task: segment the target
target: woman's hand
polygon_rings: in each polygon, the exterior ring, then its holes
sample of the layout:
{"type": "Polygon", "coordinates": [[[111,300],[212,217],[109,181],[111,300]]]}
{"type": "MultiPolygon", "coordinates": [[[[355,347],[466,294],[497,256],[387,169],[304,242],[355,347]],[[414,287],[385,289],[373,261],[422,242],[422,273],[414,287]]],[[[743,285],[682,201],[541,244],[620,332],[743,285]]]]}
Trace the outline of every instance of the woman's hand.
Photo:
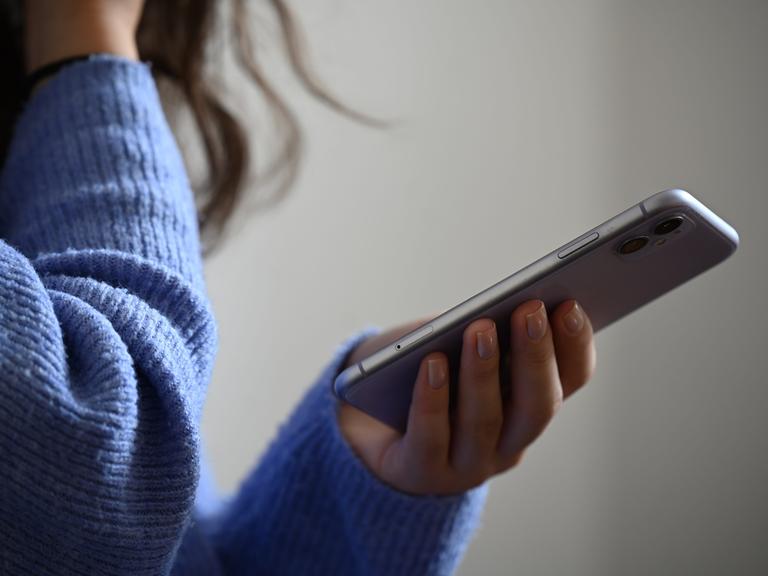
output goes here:
{"type": "MultiPolygon", "coordinates": [[[[510,359],[511,393],[506,404],[502,401],[499,364],[501,356],[494,322],[487,319],[475,321],[465,330],[459,375],[457,411],[449,417],[449,373],[445,354],[434,352],[423,359],[414,388],[406,435],[400,433],[347,404],[340,406],[339,421],[342,434],[371,471],[384,482],[401,491],[416,494],[450,494],[467,490],[516,465],[526,449],[542,432],[558,410],[563,400],[585,384],[595,369],[595,353],[591,323],[575,301],[566,301],[557,308],[549,322],[543,302],[536,300],[523,303],[512,314],[510,359]]],[[[424,320],[380,334],[364,343],[349,357],[349,366],[414,329],[424,320]]]]}
{"type": "Polygon", "coordinates": [[[109,53],[133,59],[138,59],[135,37],[145,0],[25,0],[25,66],[28,73],[56,60],[72,56],[90,53],[109,53]]]}

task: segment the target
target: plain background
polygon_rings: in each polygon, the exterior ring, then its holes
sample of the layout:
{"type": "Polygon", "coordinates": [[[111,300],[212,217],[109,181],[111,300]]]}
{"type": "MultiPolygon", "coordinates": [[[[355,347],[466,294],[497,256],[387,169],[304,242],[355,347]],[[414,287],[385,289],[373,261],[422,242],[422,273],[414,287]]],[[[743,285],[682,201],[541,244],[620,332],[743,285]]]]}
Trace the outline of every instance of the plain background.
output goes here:
{"type": "MultiPolygon", "coordinates": [[[[768,574],[768,434],[766,370],[768,267],[768,2],[761,0],[559,0],[516,1],[404,0],[325,0],[293,3],[307,30],[310,53],[327,85],[353,107],[397,122],[390,130],[376,131],[339,117],[304,95],[280,64],[271,65],[277,82],[296,108],[307,133],[307,158],[298,185],[277,209],[250,217],[206,265],[207,282],[220,328],[220,347],[203,422],[207,448],[222,489],[234,490],[342,340],[368,323],[385,327],[450,307],[650,194],[669,187],[687,188],[740,231],[742,246],[732,259],[598,335],[598,371],[589,386],[571,399],[517,469],[493,480],[483,522],[458,573],[465,575],[768,574]]],[[[268,60],[279,52],[264,35],[268,60]]],[[[247,109],[257,96],[243,92],[240,100],[247,109]]]]}

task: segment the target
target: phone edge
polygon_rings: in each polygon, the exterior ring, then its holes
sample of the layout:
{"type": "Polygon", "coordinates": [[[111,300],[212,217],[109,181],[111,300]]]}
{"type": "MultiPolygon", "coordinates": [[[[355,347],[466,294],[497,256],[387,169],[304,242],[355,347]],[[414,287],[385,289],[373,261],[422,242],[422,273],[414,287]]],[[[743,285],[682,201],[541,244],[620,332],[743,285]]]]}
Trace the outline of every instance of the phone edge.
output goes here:
{"type": "MultiPolygon", "coordinates": [[[[433,319],[420,325],[397,340],[402,341],[429,324],[433,325],[434,329],[429,339],[436,337],[475,312],[477,308],[490,306],[508,296],[510,290],[515,291],[545,275],[562,263],[557,254],[595,232],[599,232],[599,240],[589,249],[594,249],[621,236],[626,228],[634,226],[644,219],[658,215],[668,210],[691,208],[702,216],[710,227],[722,237],[731,248],[729,256],[738,248],[740,239],[736,230],[690,193],[682,189],[671,188],[656,193],[603,222],[487,288],[457,304],[433,319]],[[460,312],[476,298],[479,303],[473,308],[460,312]],[[498,294],[481,302],[481,296],[488,294],[492,290],[498,294]]],[[[397,359],[399,352],[390,351],[393,342],[341,372],[332,382],[332,390],[337,397],[349,402],[356,384],[370,372],[375,372],[397,359]]]]}

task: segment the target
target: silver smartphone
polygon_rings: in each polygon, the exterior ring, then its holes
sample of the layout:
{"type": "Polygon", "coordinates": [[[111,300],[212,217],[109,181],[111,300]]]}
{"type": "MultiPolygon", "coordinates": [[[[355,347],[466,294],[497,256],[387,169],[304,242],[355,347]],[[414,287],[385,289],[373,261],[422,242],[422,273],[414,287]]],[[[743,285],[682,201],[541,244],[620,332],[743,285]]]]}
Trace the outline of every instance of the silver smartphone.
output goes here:
{"type": "MultiPolygon", "coordinates": [[[[509,350],[509,317],[517,306],[530,299],[541,299],[550,312],[565,299],[576,299],[587,313],[596,332],[726,259],[736,250],[739,242],[738,232],[685,190],[671,189],[653,195],[421,326],[365,359],[347,368],[334,381],[334,392],[341,399],[400,431],[405,431],[411,399],[421,360],[432,351],[443,351],[449,359],[452,405],[455,395],[464,329],[478,318],[490,318],[496,321],[500,350],[509,350]]],[[[504,354],[501,366],[501,381],[508,384],[509,358],[504,354]]]]}

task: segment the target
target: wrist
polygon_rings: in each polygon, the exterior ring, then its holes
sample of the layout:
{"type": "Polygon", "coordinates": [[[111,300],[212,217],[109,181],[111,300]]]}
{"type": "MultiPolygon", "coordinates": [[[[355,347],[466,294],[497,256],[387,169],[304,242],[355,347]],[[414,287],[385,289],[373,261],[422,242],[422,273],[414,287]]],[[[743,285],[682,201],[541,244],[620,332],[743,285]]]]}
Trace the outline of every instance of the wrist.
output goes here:
{"type": "Polygon", "coordinates": [[[127,14],[125,10],[116,10],[112,2],[93,2],[86,0],[79,0],[75,2],[44,0],[25,0],[25,68],[28,73],[54,61],[73,56],[94,53],[108,53],[135,60],[139,59],[135,36],[140,11],[136,14],[127,14]]]}

